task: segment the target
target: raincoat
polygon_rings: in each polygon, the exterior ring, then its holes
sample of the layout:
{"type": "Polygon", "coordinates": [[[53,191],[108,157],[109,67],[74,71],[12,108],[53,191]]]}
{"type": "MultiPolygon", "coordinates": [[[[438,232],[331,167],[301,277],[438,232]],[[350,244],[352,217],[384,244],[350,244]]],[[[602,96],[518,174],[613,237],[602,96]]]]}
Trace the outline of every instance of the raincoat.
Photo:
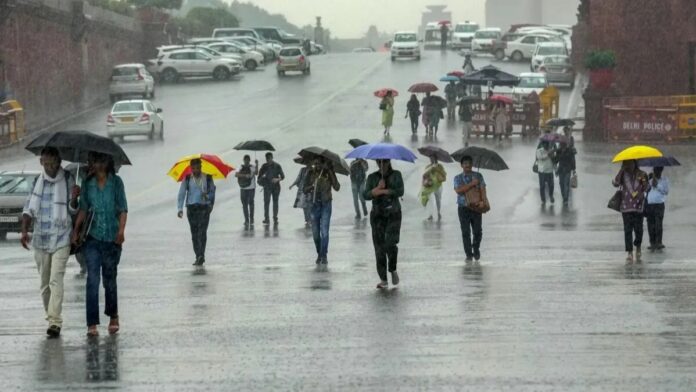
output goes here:
{"type": "Polygon", "coordinates": [[[446,180],[446,172],[444,168],[440,163],[428,165],[423,176],[423,181],[420,193],[420,200],[422,205],[426,206],[432,194],[442,187],[442,185],[446,180]]]}
{"type": "Polygon", "coordinates": [[[384,97],[381,102],[381,104],[385,105],[385,109],[382,112],[382,125],[386,127],[391,127],[393,123],[394,111],[394,97],[384,97]]]}

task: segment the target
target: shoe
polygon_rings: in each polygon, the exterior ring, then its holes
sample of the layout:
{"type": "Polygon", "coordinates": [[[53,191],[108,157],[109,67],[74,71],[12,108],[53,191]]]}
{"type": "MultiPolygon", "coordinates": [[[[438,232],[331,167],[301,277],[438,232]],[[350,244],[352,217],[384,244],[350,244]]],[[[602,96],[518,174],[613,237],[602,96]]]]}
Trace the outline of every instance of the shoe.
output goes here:
{"type": "Polygon", "coordinates": [[[250,221],[250,226],[254,226],[254,221],[252,218],[250,221]]]}
{"type": "Polygon", "coordinates": [[[635,253],[635,262],[637,263],[641,263],[642,261],[641,257],[642,255],[641,250],[640,248],[636,248],[635,253]]]}
{"type": "Polygon", "coordinates": [[[279,223],[277,218],[274,218],[273,221],[274,225],[278,225],[278,223],[279,223]]]}
{"type": "Polygon", "coordinates": [[[108,328],[108,331],[109,335],[112,335],[117,334],[120,328],[119,321],[118,317],[114,318],[111,318],[108,328]]]}
{"type": "Polygon", "coordinates": [[[363,214],[365,217],[368,217],[368,212],[369,211],[365,210],[364,209],[363,214]]]}
{"type": "Polygon", "coordinates": [[[355,216],[355,220],[359,220],[361,219],[361,215],[360,214],[356,214],[355,216]]]}
{"type": "Polygon", "coordinates": [[[439,223],[442,219],[442,217],[440,213],[438,213],[438,219],[437,219],[439,223]]]}
{"type": "Polygon", "coordinates": [[[628,252],[627,254],[626,261],[626,265],[631,265],[633,262],[633,256],[632,252],[628,252]]]}
{"type": "Polygon", "coordinates": [[[648,248],[648,250],[652,253],[656,251],[657,249],[657,247],[653,245],[650,245],[648,248]]]}
{"type": "Polygon", "coordinates": [[[473,261],[473,257],[469,256],[467,258],[466,256],[465,263],[467,264],[471,264],[473,261]]]}
{"type": "Polygon", "coordinates": [[[479,250],[475,250],[473,256],[475,261],[479,261],[481,257],[480,251],[479,250]]]}
{"type": "Polygon", "coordinates": [[[431,222],[433,221],[433,217],[431,214],[426,220],[426,221],[431,222]]]}
{"type": "Polygon", "coordinates": [[[192,265],[195,266],[199,265],[199,258],[196,258],[196,259],[192,265]]]}
{"type": "Polygon", "coordinates": [[[550,200],[550,204],[554,204],[555,202],[555,201],[554,197],[551,197],[550,200]]]}
{"type": "Polygon", "coordinates": [[[661,243],[657,245],[657,249],[660,250],[662,250],[666,248],[666,246],[661,243]]]}
{"type": "Polygon", "coordinates": [[[392,271],[394,272],[391,272],[392,280],[392,285],[396,286],[397,285],[399,284],[400,280],[397,272],[396,271],[392,271]]]}
{"type": "Polygon", "coordinates": [[[56,325],[50,325],[46,332],[49,337],[52,338],[56,338],[60,335],[61,329],[62,328],[56,325]]]}
{"type": "Polygon", "coordinates": [[[315,261],[316,266],[317,265],[320,265],[322,261],[321,257],[318,256],[315,261]]]}
{"type": "Polygon", "coordinates": [[[388,288],[388,282],[386,281],[381,281],[381,282],[377,284],[376,288],[379,289],[384,289],[388,288]]]}
{"type": "Polygon", "coordinates": [[[265,225],[269,225],[270,223],[271,222],[267,219],[264,219],[263,224],[265,225]]]}
{"type": "Polygon", "coordinates": [[[87,336],[90,337],[95,337],[99,336],[98,330],[97,329],[97,325],[93,325],[88,327],[87,336]]]}
{"type": "Polygon", "coordinates": [[[245,220],[244,225],[246,227],[250,226],[249,225],[249,221],[247,220],[245,220]]]}

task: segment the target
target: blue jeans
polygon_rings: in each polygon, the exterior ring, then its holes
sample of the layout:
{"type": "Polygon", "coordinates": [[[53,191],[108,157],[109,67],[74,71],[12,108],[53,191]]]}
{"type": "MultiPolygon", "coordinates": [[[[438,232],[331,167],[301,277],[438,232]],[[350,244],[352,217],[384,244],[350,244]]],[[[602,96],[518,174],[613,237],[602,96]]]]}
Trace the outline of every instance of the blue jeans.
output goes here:
{"type": "Polygon", "coordinates": [[[315,201],[311,206],[312,227],[313,237],[318,256],[325,259],[327,257],[329,240],[329,230],[332,211],[332,201],[328,201],[324,202],[320,201],[315,201]]]}
{"type": "Polygon", "coordinates": [[[87,326],[96,325],[100,324],[99,317],[99,292],[100,278],[103,278],[103,285],[105,292],[105,308],[104,313],[111,318],[118,318],[117,289],[117,267],[119,263],[121,254],[121,247],[112,242],[105,242],[90,238],[86,242],[83,248],[83,252],[85,256],[87,269],[86,296],[86,312],[87,326]]]}

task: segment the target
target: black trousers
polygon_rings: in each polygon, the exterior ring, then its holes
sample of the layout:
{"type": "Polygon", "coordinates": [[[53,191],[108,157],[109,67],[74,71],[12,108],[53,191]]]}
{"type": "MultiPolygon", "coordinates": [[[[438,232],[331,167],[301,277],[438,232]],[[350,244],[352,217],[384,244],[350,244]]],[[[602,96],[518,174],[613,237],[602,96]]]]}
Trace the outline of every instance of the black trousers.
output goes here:
{"type": "Polygon", "coordinates": [[[197,204],[196,205],[187,205],[187,216],[190,227],[194,252],[197,260],[205,257],[205,252],[207,241],[207,231],[209,223],[210,213],[210,206],[197,204]]]}
{"type": "Polygon", "coordinates": [[[281,189],[279,185],[272,186],[263,188],[264,196],[264,215],[265,221],[269,221],[269,210],[271,199],[273,200],[273,216],[274,222],[278,217],[278,211],[279,207],[278,203],[280,191],[281,189]]]}
{"type": "Polygon", "coordinates": [[[465,207],[459,206],[458,212],[462,234],[465,253],[467,258],[471,258],[480,254],[480,246],[482,239],[482,214],[469,209],[465,207]],[[473,233],[473,242],[472,239],[472,231],[473,233]]]}
{"type": "Polygon", "coordinates": [[[645,215],[647,219],[647,223],[649,238],[651,246],[662,245],[663,221],[665,210],[665,206],[664,202],[659,204],[646,204],[645,215]]]}
{"type": "Polygon", "coordinates": [[[624,230],[625,244],[625,248],[626,252],[632,252],[634,247],[639,248],[641,247],[643,234],[643,213],[635,212],[624,212],[622,214],[624,230]]]}
{"type": "Polygon", "coordinates": [[[255,189],[242,189],[240,193],[241,200],[245,222],[245,223],[254,221],[254,209],[255,189]]]}
{"type": "Polygon", "coordinates": [[[411,123],[411,128],[412,132],[416,132],[418,128],[419,124],[419,117],[420,115],[416,113],[409,113],[409,115],[411,123]]]}
{"type": "Polygon", "coordinates": [[[381,281],[387,281],[387,271],[392,272],[397,270],[398,245],[400,238],[400,231],[402,216],[401,211],[396,211],[377,214],[373,208],[370,215],[370,219],[372,234],[372,238],[375,251],[377,271],[381,281]]]}

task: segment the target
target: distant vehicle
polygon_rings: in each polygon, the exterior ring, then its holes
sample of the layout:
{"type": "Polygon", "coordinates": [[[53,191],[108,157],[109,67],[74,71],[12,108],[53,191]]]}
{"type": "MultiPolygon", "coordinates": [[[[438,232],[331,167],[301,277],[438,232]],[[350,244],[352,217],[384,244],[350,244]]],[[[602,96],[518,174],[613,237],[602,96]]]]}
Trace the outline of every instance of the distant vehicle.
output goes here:
{"type": "Polygon", "coordinates": [[[471,43],[473,39],[475,34],[480,28],[479,24],[474,22],[467,21],[455,24],[454,28],[451,35],[451,47],[456,50],[463,49],[471,49],[471,43]]]}
{"type": "Polygon", "coordinates": [[[128,100],[116,102],[107,116],[107,136],[112,139],[119,138],[122,140],[126,136],[146,136],[152,141],[157,135],[161,141],[164,139],[164,122],[161,116],[162,110],[156,107],[148,100],[128,100]]]}
{"type": "Polygon", "coordinates": [[[539,73],[545,73],[548,84],[565,83],[569,83],[570,88],[574,88],[576,75],[575,71],[571,63],[570,57],[566,55],[555,55],[551,56],[546,56],[543,61],[543,62],[539,68],[539,73]]]}
{"type": "Polygon", "coordinates": [[[158,52],[158,58],[162,56],[163,54],[183,49],[196,49],[205,53],[210,57],[215,58],[226,58],[235,60],[241,64],[244,58],[241,55],[232,53],[221,53],[211,48],[206,45],[196,44],[189,44],[187,45],[173,45],[161,46],[157,48],[158,52]]]}
{"type": "Polygon", "coordinates": [[[274,27],[254,27],[253,29],[258,33],[261,39],[268,40],[274,40],[280,42],[284,45],[291,45],[298,46],[302,45],[303,40],[300,38],[293,35],[289,34],[281,29],[274,27]]]}
{"type": "Polygon", "coordinates": [[[545,73],[521,73],[519,76],[520,80],[519,84],[513,88],[512,92],[515,102],[520,102],[530,94],[533,92],[540,94],[548,85],[545,73]]]}
{"type": "Polygon", "coordinates": [[[437,49],[441,48],[441,25],[438,23],[432,22],[434,23],[428,23],[425,28],[424,49],[437,49]]]}
{"type": "Polygon", "coordinates": [[[499,39],[494,42],[491,48],[491,54],[493,54],[497,60],[501,61],[506,58],[505,51],[507,47],[507,43],[515,40],[522,36],[523,34],[511,32],[506,33],[504,35],[499,39]]]}
{"type": "Polygon", "coordinates": [[[502,37],[502,30],[499,28],[485,28],[479,30],[475,33],[473,38],[471,42],[471,50],[475,52],[491,53],[494,43],[502,37]]]}
{"type": "Polygon", "coordinates": [[[226,80],[231,76],[239,73],[242,67],[240,62],[232,58],[220,57],[213,58],[200,48],[185,48],[166,53],[154,61],[154,67],[164,82],[177,82],[181,77],[200,76],[211,76],[217,80],[226,80]]]}
{"type": "Polygon", "coordinates": [[[512,41],[508,41],[506,46],[505,53],[506,57],[509,57],[511,60],[519,62],[532,57],[537,45],[540,43],[557,41],[555,42],[562,42],[562,39],[541,34],[526,34],[512,41]]]}
{"type": "Polygon", "coordinates": [[[413,58],[418,61],[420,61],[421,57],[420,45],[417,33],[408,31],[396,32],[390,49],[391,57],[391,61],[394,61],[399,58],[413,58]]]}
{"type": "Polygon", "coordinates": [[[277,72],[279,76],[284,76],[289,71],[299,71],[306,75],[311,74],[311,64],[309,59],[301,47],[286,47],[281,50],[277,63],[277,72]]]}
{"type": "Polygon", "coordinates": [[[189,45],[207,45],[212,43],[225,42],[226,42],[225,39],[217,38],[204,37],[200,38],[191,38],[185,41],[189,45]]]}
{"type": "Polygon", "coordinates": [[[126,95],[139,95],[143,98],[153,98],[155,95],[154,79],[143,64],[134,63],[132,64],[123,64],[115,66],[112,70],[110,79],[109,94],[112,103],[126,95]]]}
{"type": "Polygon", "coordinates": [[[231,54],[241,56],[243,65],[247,70],[252,71],[264,64],[264,57],[261,53],[254,51],[249,51],[244,49],[239,45],[232,41],[222,43],[215,43],[207,45],[207,47],[224,54],[231,54]]]}
{"type": "Polygon", "coordinates": [[[23,209],[26,201],[33,188],[34,183],[41,172],[35,171],[0,171],[0,241],[5,240],[8,233],[20,233],[23,209]]]}
{"type": "Polygon", "coordinates": [[[230,37],[252,37],[258,39],[262,39],[261,35],[251,28],[215,28],[212,34],[212,38],[218,38],[222,39],[230,37]]]}
{"type": "Polygon", "coordinates": [[[570,55],[566,47],[564,42],[544,42],[538,44],[532,57],[530,68],[531,72],[536,72],[543,62],[544,58],[548,56],[555,55],[570,55]]]}
{"type": "Polygon", "coordinates": [[[252,50],[256,51],[263,54],[265,62],[273,61],[277,56],[276,52],[273,47],[269,44],[261,40],[251,37],[245,36],[243,37],[233,37],[225,39],[228,41],[242,43],[248,46],[252,50]]]}
{"type": "Polygon", "coordinates": [[[352,51],[352,53],[373,53],[376,51],[372,48],[368,47],[362,47],[358,48],[354,48],[352,51]]]}
{"type": "Polygon", "coordinates": [[[311,54],[315,55],[320,54],[324,54],[327,52],[326,51],[323,45],[318,44],[313,41],[310,42],[311,46],[311,54]]]}

